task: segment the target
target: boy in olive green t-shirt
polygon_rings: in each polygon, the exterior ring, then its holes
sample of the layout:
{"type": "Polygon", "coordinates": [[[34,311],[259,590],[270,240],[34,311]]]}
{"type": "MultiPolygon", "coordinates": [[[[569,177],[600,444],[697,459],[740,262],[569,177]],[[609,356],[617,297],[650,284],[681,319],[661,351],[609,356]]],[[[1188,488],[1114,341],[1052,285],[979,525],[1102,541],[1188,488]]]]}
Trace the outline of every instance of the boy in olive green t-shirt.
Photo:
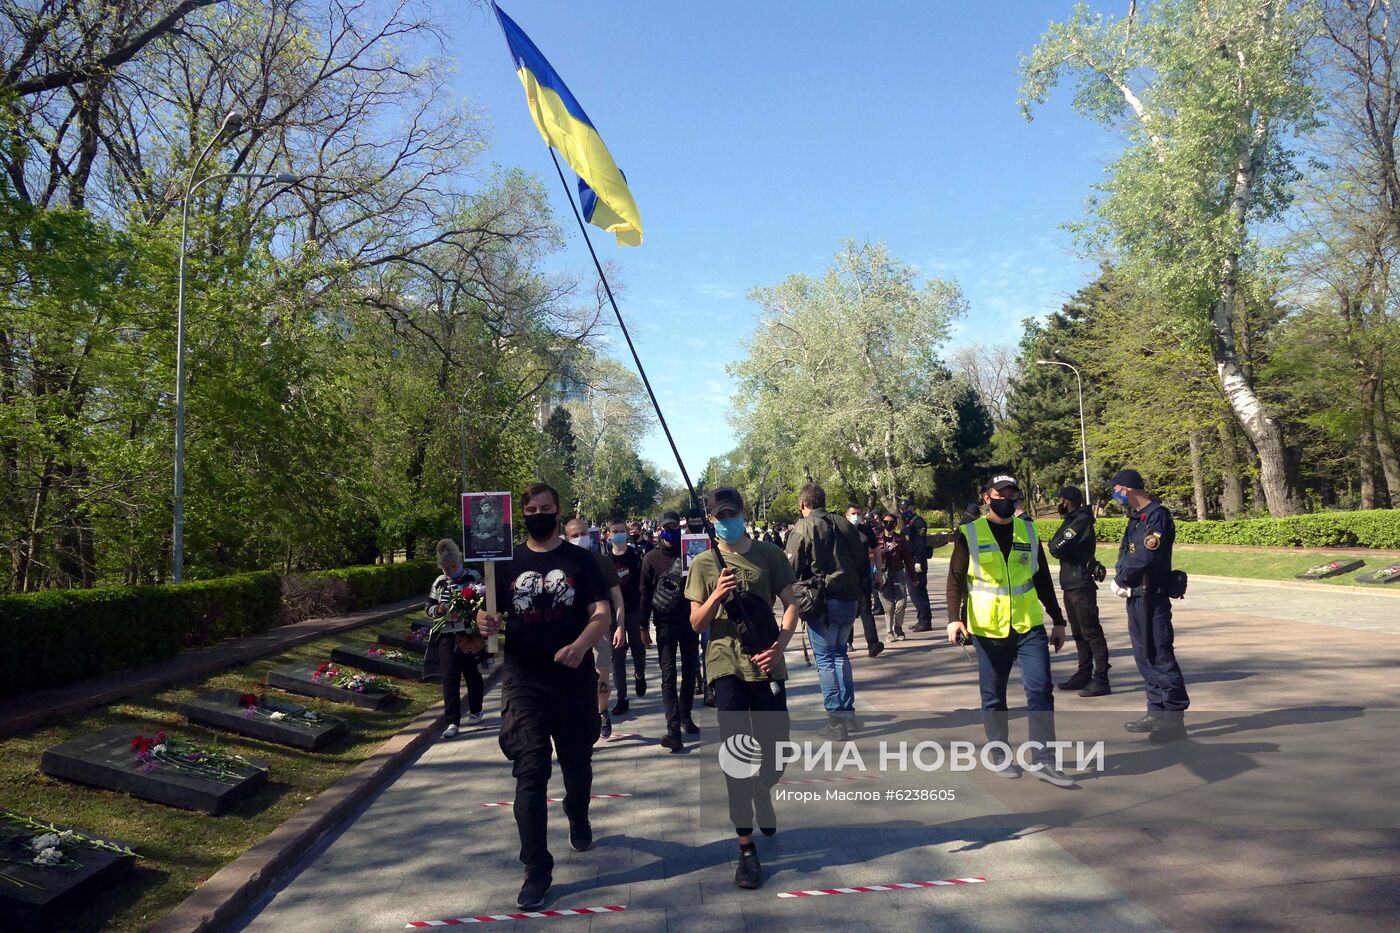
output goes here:
{"type": "Polygon", "coordinates": [[[723,742],[740,735],[757,740],[761,753],[760,768],[756,776],[740,778],[725,774],[730,814],[739,842],[739,860],[734,881],[739,888],[759,888],[763,876],[752,834],[756,824],[767,837],[777,832],[771,790],[780,777],[776,759],[777,743],[789,737],[783,654],[796,629],[798,617],[793,595],[794,573],[785,554],[776,546],[751,539],[743,521],[743,499],[733,487],[717,487],[709,496],[708,510],[726,567],[720,574],[715,552],[703,553],[692,562],[684,595],[691,601],[690,623],[696,633],[711,632],[706,657],[706,674],[715,692],[717,716],[723,742]],[[751,657],[744,653],[735,624],[729,619],[722,599],[740,588],[768,606],[780,599],[784,612],[778,638],[772,646],[751,657]]]}

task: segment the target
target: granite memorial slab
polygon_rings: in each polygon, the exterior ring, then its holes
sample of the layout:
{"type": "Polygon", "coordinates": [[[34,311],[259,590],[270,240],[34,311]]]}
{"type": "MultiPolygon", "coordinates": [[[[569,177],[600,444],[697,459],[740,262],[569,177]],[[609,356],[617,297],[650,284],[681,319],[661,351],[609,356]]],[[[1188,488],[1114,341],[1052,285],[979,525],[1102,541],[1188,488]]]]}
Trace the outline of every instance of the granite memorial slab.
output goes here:
{"type": "Polygon", "coordinates": [[[275,743],[316,751],[331,743],[346,732],[345,723],[340,719],[308,709],[298,704],[226,689],[209,692],[179,705],[179,712],[193,723],[275,743]]]}
{"type": "Polygon", "coordinates": [[[269,671],[266,681],[269,686],[295,693],[352,705],[362,708],[376,710],[386,709],[398,701],[399,696],[386,691],[370,690],[358,691],[335,685],[331,676],[317,675],[316,669],[307,667],[285,667],[269,671]]]}
{"type": "Polygon", "coordinates": [[[376,646],[364,646],[346,645],[332,649],[331,660],[337,664],[351,666],[370,673],[401,678],[416,681],[420,679],[422,671],[422,654],[411,654],[395,649],[376,646]]]}
{"type": "MultiPolygon", "coordinates": [[[[46,774],[83,784],[124,792],[143,799],[181,808],[201,811],[214,815],[224,812],[262,787],[267,781],[268,772],[265,765],[246,759],[228,763],[221,776],[215,777],[200,771],[198,766],[155,755],[143,762],[133,744],[136,734],[130,726],[115,726],[50,747],[41,756],[41,768],[46,774]]],[[[168,747],[172,749],[185,737],[175,736],[168,747]]]]}
{"type": "Polygon", "coordinates": [[[0,808],[0,895],[0,929],[35,929],[51,927],[65,916],[83,908],[91,896],[133,867],[137,857],[125,843],[77,831],[0,808]]]}
{"type": "Polygon", "coordinates": [[[1357,582],[1374,585],[1385,585],[1400,582],[1400,563],[1394,563],[1378,570],[1363,574],[1359,574],[1355,579],[1357,582]]]}
{"type": "Polygon", "coordinates": [[[1326,562],[1315,565],[1302,572],[1295,575],[1295,579],[1324,579],[1337,576],[1357,570],[1366,565],[1364,560],[1352,559],[1326,562]]]}
{"type": "Polygon", "coordinates": [[[377,635],[377,641],[381,645],[407,652],[411,652],[421,655],[425,652],[428,629],[425,627],[421,629],[412,630],[408,633],[398,632],[382,632],[377,635]]]}

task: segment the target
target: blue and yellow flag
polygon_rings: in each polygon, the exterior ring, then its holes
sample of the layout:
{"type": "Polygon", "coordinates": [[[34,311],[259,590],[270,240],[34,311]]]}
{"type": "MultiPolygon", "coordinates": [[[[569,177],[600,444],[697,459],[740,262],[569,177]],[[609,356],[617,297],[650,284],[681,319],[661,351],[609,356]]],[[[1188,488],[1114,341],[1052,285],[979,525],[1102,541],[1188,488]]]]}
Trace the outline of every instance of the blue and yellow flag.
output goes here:
{"type": "Polygon", "coordinates": [[[520,27],[493,3],[525,91],[532,118],[547,144],[556,148],[579,176],[580,201],[585,218],[589,223],[614,233],[619,245],[639,245],[643,239],[640,214],[626,180],[587,115],[554,69],[520,27]]]}

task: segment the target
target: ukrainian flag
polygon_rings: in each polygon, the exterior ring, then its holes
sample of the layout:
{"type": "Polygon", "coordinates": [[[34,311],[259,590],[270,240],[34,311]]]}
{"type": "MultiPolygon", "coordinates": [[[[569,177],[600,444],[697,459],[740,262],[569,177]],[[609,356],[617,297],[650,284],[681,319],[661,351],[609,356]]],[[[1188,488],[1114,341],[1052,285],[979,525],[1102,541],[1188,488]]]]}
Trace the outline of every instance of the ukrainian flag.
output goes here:
{"type": "Polygon", "coordinates": [[[580,202],[587,222],[614,233],[619,245],[640,245],[642,238],[640,215],[626,180],[587,115],[554,69],[524,32],[493,2],[494,9],[504,33],[526,94],[532,117],[546,143],[556,148],[579,176],[580,202]]]}

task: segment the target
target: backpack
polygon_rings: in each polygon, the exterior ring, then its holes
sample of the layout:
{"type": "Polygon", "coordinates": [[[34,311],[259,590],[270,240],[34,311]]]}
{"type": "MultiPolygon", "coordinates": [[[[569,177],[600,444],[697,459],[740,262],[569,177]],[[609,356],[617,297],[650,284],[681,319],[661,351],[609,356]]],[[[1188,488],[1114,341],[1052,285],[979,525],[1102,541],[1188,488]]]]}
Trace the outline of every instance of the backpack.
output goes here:
{"type": "Polygon", "coordinates": [[[681,560],[678,556],[666,573],[658,578],[652,598],[652,608],[657,615],[670,617],[679,605],[683,595],[684,583],[680,570],[681,560]]]}

